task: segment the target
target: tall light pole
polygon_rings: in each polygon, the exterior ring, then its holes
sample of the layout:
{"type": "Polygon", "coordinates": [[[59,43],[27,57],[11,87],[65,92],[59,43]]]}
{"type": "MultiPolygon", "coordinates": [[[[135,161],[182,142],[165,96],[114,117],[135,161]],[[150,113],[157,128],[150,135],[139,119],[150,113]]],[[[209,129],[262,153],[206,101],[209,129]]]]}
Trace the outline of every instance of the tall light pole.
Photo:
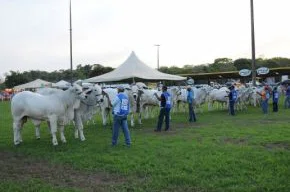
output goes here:
{"type": "Polygon", "coordinates": [[[73,82],[73,74],[72,67],[73,69],[72,56],[72,26],[71,11],[71,0],[70,0],[69,11],[69,15],[70,27],[69,31],[70,29],[70,69],[71,77],[70,82],[71,80],[71,86],[73,82]]]}
{"type": "Polygon", "coordinates": [[[254,9],[253,0],[250,0],[251,10],[251,38],[252,54],[252,82],[253,86],[256,86],[256,71],[255,54],[255,38],[254,21],[254,9]]]}
{"type": "Polygon", "coordinates": [[[159,49],[160,45],[158,44],[153,45],[157,47],[157,70],[159,70],[159,49]]]}

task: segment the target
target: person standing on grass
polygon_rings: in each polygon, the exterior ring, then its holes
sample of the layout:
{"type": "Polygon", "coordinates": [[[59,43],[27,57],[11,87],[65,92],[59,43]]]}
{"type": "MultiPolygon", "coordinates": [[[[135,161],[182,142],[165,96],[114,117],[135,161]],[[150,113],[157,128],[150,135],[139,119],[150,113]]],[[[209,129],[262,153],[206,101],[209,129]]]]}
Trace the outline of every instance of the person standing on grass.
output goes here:
{"type": "Polygon", "coordinates": [[[284,103],[284,108],[287,109],[285,108],[290,108],[290,88],[289,84],[287,84],[285,85],[286,89],[286,95],[284,103]]]}
{"type": "Polygon", "coordinates": [[[119,133],[119,127],[121,126],[122,129],[124,134],[125,139],[125,143],[127,147],[130,147],[131,143],[130,133],[128,128],[127,117],[127,116],[129,113],[130,106],[128,97],[125,93],[124,95],[124,88],[123,86],[119,86],[117,87],[118,93],[114,100],[112,104],[113,108],[113,113],[114,117],[113,118],[114,120],[112,138],[112,146],[116,146],[117,144],[119,133]]]}
{"type": "Polygon", "coordinates": [[[163,121],[165,116],[165,122],[166,126],[165,127],[165,131],[168,131],[169,129],[169,121],[171,105],[171,100],[170,95],[167,91],[167,87],[165,86],[163,86],[162,89],[162,93],[160,97],[156,94],[158,93],[154,93],[155,97],[160,101],[160,109],[159,116],[158,120],[157,127],[154,131],[156,132],[160,132],[162,128],[163,121]]]}
{"type": "Polygon", "coordinates": [[[273,112],[278,112],[278,106],[279,94],[277,90],[277,87],[274,87],[272,94],[273,108],[273,112]]]}
{"type": "Polygon", "coordinates": [[[194,92],[191,87],[190,85],[188,86],[187,87],[187,99],[189,110],[189,122],[196,122],[196,116],[193,108],[194,100],[194,92]]]}
{"type": "Polygon", "coordinates": [[[235,115],[235,111],[234,109],[235,103],[237,99],[237,91],[236,91],[234,86],[233,85],[229,87],[230,91],[229,95],[226,97],[229,97],[229,109],[230,115],[234,116],[235,115]]]}
{"type": "Polygon", "coordinates": [[[255,92],[260,95],[262,99],[262,105],[261,103],[263,113],[266,114],[268,113],[268,101],[270,97],[270,91],[268,86],[265,86],[261,93],[259,92],[255,92]]]}

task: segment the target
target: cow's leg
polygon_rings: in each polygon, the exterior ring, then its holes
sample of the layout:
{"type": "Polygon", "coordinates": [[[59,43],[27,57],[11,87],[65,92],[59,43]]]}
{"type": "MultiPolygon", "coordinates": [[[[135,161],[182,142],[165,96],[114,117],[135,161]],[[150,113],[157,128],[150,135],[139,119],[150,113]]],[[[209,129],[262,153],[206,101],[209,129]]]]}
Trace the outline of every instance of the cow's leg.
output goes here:
{"type": "Polygon", "coordinates": [[[23,142],[21,133],[24,123],[28,122],[27,121],[27,117],[23,117],[20,121],[20,125],[18,131],[17,135],[18,133],[18,138],[19,142],[23,142]]]}
{"type": "Polygon", "coordinates": [[[35,127],[35,133],[36,139],[40,139],[40,127],[41,121],[37,120],[32,120],[33,123],[35,127]]]}
{"type": "Polygon", "coordinates": [[[20,138],[20,132],[21,122],[17,120],[14,120],[13,123],[13,127],[14,139],[14,143],[15,145],[19,145],[20,143],[19,136],[20,138]]]}
{"type": "Polygon", "coordinates": [[[130,117],[131,115],[131,127],[134,127],[135,126],[134,117],[134,113],[131,113],[130,117]]]}
{"type": "Polygon", "coordinates": [[[102,115],[102,118],[103,126],[106,126],[107,124],[107,115],[108,113],[106,108],[103,108],[101,109],[102,113],[101,111],[102,115]]]}
{"type": "Polygon", "coordinates": [[[13,122],[13,126],[14,140],[14,144],[16,145],[20,144],[23,140],[22,141],[21,130],[22,128],[24,123],[27,121],[27,117],[23,117],[22,119],[14,119],[13,122]]]}
{"type": "Polygon", "coordinates": [[[79,124],[78,129],[81,141],[85,141],[86,139],[84,133],[84,127],[82,122],[81,120],[80,126],[79,124]]]}
{"type": "Polygon", "coordinates": [[[75,113],[73,122],[74,128],[74,135],[75,139],[78,139],[79,137],[78,131],[78,127],[79,115],[76,113],[75,113]]]}
{"type": "Polygon", "coordinates": [[[78,139],[79,138],[79,134],[78,129],[75,125],[74,135],[75,139],[78,139]]]}
{"type": "Polygon", "coordinates": [[[79,114],[75,114],[75,119],[74,117],[76,127],[75,128],[75,138],[78,138],[78,134],[80,136],[80,140],[83,141],[85,141],[86,140],[83,132],[83,125],[81,117],[79,114]]]}
{"type": "Polygon", "coordinates": [[[142,117],[141,112],[139,112],[138,117],[138,123],[141,124],[142,124],[142,117]]]}
{"type": "Polygon", "coordinates": [[[145,117],[143,118],[148,119],[149,119],[149,111],[151,109],[151,106],[149,110],[149,107],[150,106],[146,106],[145,111],[145,117]]]}
{"type": "Polygon", "coordinates": [[[208,102],[208,111],[211,111],[211,102],[208,102]]]}
{"type": "Polygon", "coordinates": [[[51,129],[52,139],[52,143],[54,146],[58,145],[57,136],[56,138],[57,126],[57,118],[54,114],[53,116],[50,116],[49,119],[51,129]]]}
{"type": "Polygon", "coordinates": [[[64,121],[60,121],[59,124],[60,129],[60,133],[61,141],[64,143],[66,143],[66,139],[64,133],[64,121]]]}
{"type": "Polygon", "coordinates": [[[142,124],[142,113],[144,109],[144,106],[140,106],[140,110],[138,114],[138,123],[141,124],[142,124]]]}

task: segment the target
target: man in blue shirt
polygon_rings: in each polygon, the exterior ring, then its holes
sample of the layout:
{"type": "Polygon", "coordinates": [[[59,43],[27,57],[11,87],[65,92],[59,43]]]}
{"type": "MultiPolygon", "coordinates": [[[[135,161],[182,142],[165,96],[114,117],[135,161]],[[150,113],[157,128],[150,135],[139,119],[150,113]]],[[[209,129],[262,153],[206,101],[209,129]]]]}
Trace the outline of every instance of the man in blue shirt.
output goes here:
{"type": "Polygon", "coordinates": [[[274,87],[272,94],[273,108],[273,112],[278,112],[278,106],[279,94],[277,90],[277,87],[274,87]]]}
{"type": "Polygon", "coordinates": [[[118,93],[114,100],[112,104],[113,108],[114,121],[112,137],[112,146],[118,145],[117,144],[119,133],[119,127],[121,126],[122,129],[124,134],[125,139],[125,143],[127,147],[130,147],[131,143],[130,133],[128,128],[127,119],[127,115],[129,114],[130,106],[128,97],[125,93],[124,95],[124,87],[122,86],[118,86],[118,93]]]}
{"type": "Polygon", "coordinates": [[[190,85],[189,87],[188,85],[187,90],[187,99],[189,110],[189,122],[196,122],[196,116],[193,108],[194,100],[194,93],[190,85]]]}
{"type": "Polygon", "coordinates": [[[230,92],[228,96],[229,98],[229,110],[231,115],[234,116],[235,114],[234,106],[237,99],[237,91],[236,91],[234,86],[233,85],[229,88],[230,90],[230,92]]]}
{"type": "Polygon", "coordinates": [[[158,120],[157,127],[154,131],[156,132],[160,132],[162,127],[162,124],[165,116],[165,125],[166,123],[165,131],[168,131],[169,129],[169,120],[171,105],[171,100],[170,95],[167,91],[167,87],[165,86],[163,86],[162,89],[162,93],[160,97],[157,94],[157,93],[154,94],[156,97],[160,102],[160,111],[158,120]]]}

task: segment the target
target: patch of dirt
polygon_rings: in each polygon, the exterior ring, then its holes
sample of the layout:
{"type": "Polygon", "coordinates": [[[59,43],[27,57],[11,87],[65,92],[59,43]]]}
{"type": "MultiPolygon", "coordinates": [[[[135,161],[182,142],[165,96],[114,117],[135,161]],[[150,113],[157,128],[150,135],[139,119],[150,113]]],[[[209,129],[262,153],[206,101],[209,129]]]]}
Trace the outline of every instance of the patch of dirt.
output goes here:
{"type": "Polygon", "coordinates": [[[40,179],[45,182],[53,186],[74,188],[86,191],[106,191],[106,187],[116,184],[121,184],[125,182],[125,178],[123,178],[103,173],[94,172],[94,173],[75,170],[68,166],[62,165],[55,165],[50,163],[43,160],[39,160],[28,157],[21,154],[17,154],[9,152],[0,152],[0,180],[10,180],[22,182],[31,179],[35,178],[40,179]]]}
{"type": "Polygon", "coordinates": [[[267,143],[262,145],[265,147],[265,148],[270,150],[281,149],[290,150],[290,143],[285,141],[280,141],[282,142],[267,143]]]}
{"type": "Polygon", "coordinates": [[[244,145],[247,144],[248,139],[244,138],[233,138],[225,137],[227,138],[223,138],[220,140],[224,143],[229,144],[244,145]]]}

